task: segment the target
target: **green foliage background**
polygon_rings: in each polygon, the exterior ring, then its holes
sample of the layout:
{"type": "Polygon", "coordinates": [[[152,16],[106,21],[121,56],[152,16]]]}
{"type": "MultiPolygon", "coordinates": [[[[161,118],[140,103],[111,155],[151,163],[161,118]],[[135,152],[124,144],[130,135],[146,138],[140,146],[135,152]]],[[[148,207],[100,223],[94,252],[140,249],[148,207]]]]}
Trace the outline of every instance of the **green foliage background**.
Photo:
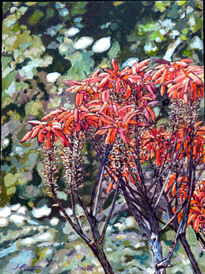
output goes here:
{"type": "MultiPolygon", "coordinates": [[[[26,120],[39,119],[46,113],[61,106],[68,108],[72,107],[74,100],[74,96],[66,93],[66,86],[63,82],[67,79],[81,80],[91,74],[96,68],[110,66],[110,58],[116,58],[121,65],[131,58],[145,59],[150,57],[167,58],[173,60],[189,57],[195,59],[197,64],[202,65],[203,55],[203,31],[202,0],[192,1],[158,1],[74,2],[3,2],[2,45],[2,89],[1,172],[0,205],[3,209],[17,205],[18,209],[13,210],[6,220],[0,220],[0,224],[6,233],[1,232],[1,239],[2,251],[7,250],[2,256],[3,271],[7,274],[11,267],[11,261],[15,264],[20,262],[26,251],[29,264],[45,266],[42,273],[85,273],[89,271],[96,273],[102,273],[97,262],[78,238],[64,222],[57,211],[52,208],[50,215],[35,221],[31,213],[33,209],[46,205],[50,206],[53,202],[48,198],[44,199],[46,190],[42,186],[42,172],[41,155],[36,141],[29,144],[21,144],[20,140],[31,127],[26,124],[26,120]],[[94,51],[93,44],[102,37],[106,37],[109,45],[108,49],[100,53],[94,51]],[[37,239],[33,242],[25,245],[22,239],[32,237],[41,233],[50,233],[47,241],[37,239]],[[78,46],[80,37],[87,37],[91,44],[86,47],[78,46]],[[19,224],[12,221],[12,213],[25,218],[19,224]],[[50,223],[50,218],[57,218],[60,222],[55,226],[50,223]],[[55,73],[56,79],[51,78],[51,73],[55,73]],[[6,250],[16,244],[15,248],[6,250]],[[19,208],[25,208],[19,212],[19,208]],[[11,234],[11,230],[16,233],[11,234]]],[[[151,255],[146,242],[136,231],[136,226],[132,218],[122,212],[111,223],[106,244],[106,251],[116,273],[153,273],[151,262],[151,255]]],[[[168,273],[183,273],[191,270],[183,251],[180,246],[175,255],[177,264],[168,273]]],[[[201,269],[205,271],[205,266],[202,262],[202,254],[195,241],[191,235],[192,247],[199,261],[201,269]]],[[[93,180],[96,162],[89,162],[88,180],[93,180]]],[[[172,236],[170,231],[163,243],[169,246],[172,236]]],[[[123,202],[120,198],[118,204],[123,202]]]]}

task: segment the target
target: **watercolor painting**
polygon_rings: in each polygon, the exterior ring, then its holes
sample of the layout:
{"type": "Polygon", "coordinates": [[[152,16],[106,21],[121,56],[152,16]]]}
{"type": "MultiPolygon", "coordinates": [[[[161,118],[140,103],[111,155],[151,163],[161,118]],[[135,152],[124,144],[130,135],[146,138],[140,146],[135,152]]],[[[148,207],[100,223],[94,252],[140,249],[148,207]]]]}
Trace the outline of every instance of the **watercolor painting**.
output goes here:
{"type": "Polygon", "coordinates": [[[98,273],[162,274],[205,273],[205,176],[204,125],[203,2],[199,0],[184,1],[153,1],[3,2],[2,40],[1,155],[0,212],[0,274],[43,273],[75,274],[98,273]]]}

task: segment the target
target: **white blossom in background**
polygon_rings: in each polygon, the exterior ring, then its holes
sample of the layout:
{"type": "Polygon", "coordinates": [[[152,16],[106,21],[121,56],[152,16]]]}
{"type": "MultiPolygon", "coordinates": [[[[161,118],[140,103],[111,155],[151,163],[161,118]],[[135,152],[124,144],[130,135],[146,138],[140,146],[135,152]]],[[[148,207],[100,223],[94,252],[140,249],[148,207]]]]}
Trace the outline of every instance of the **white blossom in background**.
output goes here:
{"type": "Polygon", "coordinates": [[[101,53],[108,50],[110,48],[111,44],[111,37],[104,37],[102,38],[101,38],[95,42],[92,48],[92,51],[96,53],[101,53]]]}
{"type": "Polygon", "coordinates": [[[173,30],[170,34],[170,37],[173,39],[177,38],[176,37],[180,35],[180,34],[177,30],[173,30]]]}
{"type": "Polygon", "coordinates": [[[26,238],[21,240],[21,244],[24,245],[29,245],[35,243],[34,239],[30,237],[28,237],[26,238]]]}
{"type": "Polygon", "coordinates": [[[14,222],[14,223],[18,225],[22,225],[24,223],[25,219],[25,217],[20,215],[14,214],[15,215],[11,215],[9,219],[14,222]]]}
{"type": "Polygon", "coordinates": [[[75,42],[74,41],[73,47],[77,50],[82,49],[80,50],[84,49],[88,47],[93,43],[94,39],[91,37],[84,36],[80,38],[75,42]]]}
{"type": "Polygon", "coordinates": [[[46,216],[47,216],[51,213],[51,209],[47,207],[49,206],[45,205],[39,208],[33,208],[32,213],[35,218],[40,218],[46,216]]]}
{"type": "Polygon", "coordinates": [[[156,45],[152,44],[149,40],[148,43],[147,41],[144,47],[145,52],[156,51],[157,49],[156,45]]]}
{"type": "Polygon", "coordinates": [[[11,214],[11,210],[10,207],[6,206],[1,208],[0,209],[0,216],[3,217],[7,217],[11,214]]]}
{"type": "Polygon", "coordinates": [[[27,210],[28,209],[24,206],[21,206],[17,211],[18,214],[26,215],[25,214],[27,210]]]}
{"type": "Polygon", "coordinates": [[[8,224],[8,219],[6,218],[1,218],[0,216],[0,227],[6,227],[8,224]]]}
{"type": "Polygon", "coordinates": [[[72,37],[78,33],[79,33],[80,30],[79,29],[75,27],[72,27],[68,29],[64,34],[64,35],[68,37],[72,37]]]}
{"type": "Polygon", "coordinates": [[[2,144],[3,148],[4,147],[8,146],[10,142],[8,138],[4,138],[2,144]]]}
{"type": "Polygon", "coordinates": [[[203,43],[201,39],[197,36],[193,38],[190,44],[190,48],[202,50],[203,48],[203,43]]]}
{"type": "Polygon", "coordinates": [[[54,82],[59,78],[60,74],[61,73],[55,72],[47,74],[46,78],[48,82],[54,82]]]}
{"type": "Polygon", "coordinates": [[[189,19],[188,23],[192,28],[194,26],[196,22],[195,23],[195,19],[192,15],[189,19]]]}
{"type": "Polygon", "coordinates": [[[66,8],[62,8],[64,9],[60,10],[59,14],[64,17],[65,16],[69,14],[69,10],[66,8]]]}
{"type": "Polygon", "coordinates": [[[39,235],[36,235],[34,238],[34,239],[36,242],[47,241],[52,241],[54,237],[49,231],[47,232],[45,232],[39,235]]]}
{"type": "Polygon", "coordinates": [[[11,206],[11,210],[14,211],[18,210],[21,206],[20,203],[16,204],[11,206]]]}
{"type": "Polygon", "coordinates": [[[54,217],[50,220],[50,224],[53,226],[55,226],[59,223],[59,219],[55,217],[54,217]]]}

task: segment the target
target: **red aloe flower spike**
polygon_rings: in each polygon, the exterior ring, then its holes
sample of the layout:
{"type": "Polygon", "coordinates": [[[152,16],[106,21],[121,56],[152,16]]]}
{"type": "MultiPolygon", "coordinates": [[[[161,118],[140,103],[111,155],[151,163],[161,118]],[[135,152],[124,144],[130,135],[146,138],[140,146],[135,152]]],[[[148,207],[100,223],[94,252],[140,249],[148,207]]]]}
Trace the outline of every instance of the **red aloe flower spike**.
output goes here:
{"type": "Polygon", "coordinates": [[[103,78],[99,84],[99,87],[98,88],[100,89],[106,85],[108,81],[109,77],[108,75],[107,77],[103,78]]]}
{"type": "Polygon", "coordinates": [[[182,74],[177,77],[178,78],[173,79],[173,82],[177,83],[182,82],[185,78],[186,80],[186,76],[183,72],[182,74]]]}
{"type": "Polygon", "coordinates": [[[64,82],[68,85],[74,86],[78,85],[82,85],[82,82],[80,81],[67,80],[64,82]]]}
{"type": "Polygon", "coordinates": [[[46,136],[42,133],[42,129],[41,129],[38,134],[37,139],[40,146],[43,142],[45,137],[46,136]]]}
{"type": "Polygon", "coordinates": [[[114,59],[112,59],[112,66],[115,73],[118,71],[118,64],[116,60],[114,59]]]}
{"type": "Polygon", "coordinates": [[[101,120],[107,123],[114,124],[115,124],[115,120],[108,116],[103,113],[100,113],[101,116],[100,119],[101,120]]]}
{"type": "Polygon", "coordinates": [[[46,148],[49,149],[52,147],[51,144],[51,139],[50,141],[51,137],[51,133],[48,131],[46,135],[46,148]]]}
{"type": "Polygon", "coordinates": [[[75,105],[77,106],[81,106],[83,102],[84,94],[79,92],[79,93],[76,94],[75,101],[75,105]]]}
{"type": "Polygon", "coordinates": [[[143,98],[142,96],[140,100],[146,100],[151,101],[153,99],[147,96],[143,96],[143,98]]]}
{"type": "Polygon", "coordinates": [[[74,113],[74,121],[77,122],[78,122],[79,118],[79,109],[77,108],[75,108],[74,113]]]}
{"type": "Polygon", "coordinates": [[[71,131],[70,131],[65,127],[64,126],[63,132],[68,135],[71,135],[72,134],[71,131]]]}
{"type": "Polygon", "coordinates": [[[74,118],[73,114],[72,117],[71,115],[67,121],[66,120],[65,127],[68,128],[71,123],[72,121],[73,123],[74,118]]]}
{"type": "Polygon", "coordinates": [[[195,60],[187,58],[188,59],[182,59],[181,61],[185,63],[194,63],[195,61],[195,60]]]}
{"type": "Polygon", "coordinates": [[[32,130],[28,132],[27,132],[24,137],[23,137],[21,141],[22,143],[25,142],[30,139],[30,138],[32,134],[33,130],[32,130]]]}
{"type": "Polygon", "coordinates": [[[194,128],[196,128],[204,122],[202,121],[197,122],[194,126],[194,128]]]}
{"type": "Polygon", "coordinates": [[[154,61],[157,63],[163,64],[167,65],[170,65],[170,62],[166,60],[162,59],[158,59],[154,61]]]}
{"type": "Polygon", "coordinates": [[[113,103],[112,107],[116,116],[119,117],[119,114],[118,109],[115,103],[114,105],[113,103]]]}
{"type": "Polygon", "coordinates": [[[146,107],[153,121],[155,120],[155,115],[152,109],[148,104],[146,107]]]}
{"type": "Polygon", "coordinates": [[[97,77],[101,69],[99,68],[93,73],[92,78],[93,78],[97,77]]]}
{"type": "Polygon", "coordinates": [[[120,82],[121,82],[119,78],[117,78],[116,84],[115,88],[116,86],[116,92],[119,93],[120,91],[120,82]]]}
{"type": "Polygon", "coordinates": [[[42,127],[42,124],[41,126],[37,126],[33,128],[31,137],[30,138],[32,139],[36,137],[39,132],[39,131],[42,127]]]}
{"type": "Polygon", "coordinates": [[[106,145],[111,143],[110,137],[111,138],[112,129],[111,127],[108,131],[108,133],[106,137],[105,142],[106,145]]]}
{"type": "Polygon", "coordinates": [[[102,113],[104,109],[108,107],[109,105],[107,101],[106,102],[105,101],[99,110],[99,113],[102,113]]]}
{"type": "Polygon", "coordinates": [[[26,122],[32,125],[40,125],[42,123],[40,121],[36,120],[33,120],[26,122]]]}
{"type": "Polygon", "coordinates": [[[109,194],[112,189],[113,184],[114,183],[110,182],[107,190],[106,193],[109,194]]]}
{"type": "Polygon", "coordinates": [[[41,121],[45,121],[57,116],[59,114],[63,112],[63,110],[59,109],[56,110],[51,112],[42,118],[41,121]]]}
{"type": "Polygon", "coordinates": [[[102,92],[102,100],[103,102],[108,101],[110,97],[110,93],[109,90],[106,90],[102,92]]]}
{"type": "Polygon", "coordinates": [[[63,116],[65,117],[60,116],[63,117],[58,121],[61,123],[65,122],[66,120],[66,123],[68,119],[72,116],[73,116],[73,111],[71,112],[69,111],[68,113],[63,116]]]}
{"type": "Polygon", "coordinates": [[[152,77],[153,82],[154,81],[159,78],[159,77],[163,72],[165,68],[164,69],[164,64],[163,67],[159,70],[154,73],[152,77]]]}
{"type": "Polygon", "coordinates": [[[131,111],[127,113],[126,113],[123,119],[122,124],[123,126],[127,125],[132,118],[136,115],[137,111],[131,111]]]}
{"type": "Polygon", "coordinates": [[[203,85],[203,83],[201,79],[197,77],[194,73],[190,72],[189,75],[189,76],[194,82],[195,83],[199,85],[203,85]]]}
{"type": "Polygon", "coordinates": [[[166,86],[164,85],[162,85],[160,91],[161,96],[164,96],[166,90],[166,86]]]}
{"type": "Polygon", "coordinates": [[[59,139],[63,145],[65,148],[65,146],[69,146],[69,143],[66,137],[63,132],[57,129],[54,129],[55,133],[55,134],[59,139]]]}
{"type": "Polygon", "coordinates": [[[117,131],[119,131],[121,139],[123,140],[126,145],[127,143],[127,139],[124,133],[124,129],[122,128],[121,128],[117,131]]]}
{"type": "Polygon", "coordinates": [[[144,60],[137,64],[138,71],[139,70],[140,70],[150,62],[150,59],[145,59],[147,60],[144,60]]]}
{"type": "Polygon", "coordinates": [[[100,130],[99,130],[94,134],[99,135],[105,135],[108,131],[108,129],[101,128],[100,130]]]}
{"type": "Polygon", "coordinates": [[[181,61],[178,61],[174,63],[184,68],[185,68],[189,65],[185,62],[181,61]]]}
{"type": "Polygon", "coordinates": [[[166,82],[169,74],[169,72],[168,68],[166,69],[165,69],[162,75],[161,79],[161,83],[159,84],[162,84],[166,82]]]}

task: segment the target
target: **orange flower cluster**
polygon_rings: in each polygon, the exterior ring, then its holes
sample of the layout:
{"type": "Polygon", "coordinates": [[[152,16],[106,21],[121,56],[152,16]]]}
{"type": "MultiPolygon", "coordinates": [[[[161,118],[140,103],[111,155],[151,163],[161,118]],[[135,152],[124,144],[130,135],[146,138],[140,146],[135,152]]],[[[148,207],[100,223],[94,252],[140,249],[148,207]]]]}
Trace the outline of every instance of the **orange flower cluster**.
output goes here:
{"type": "MultiPolygon", "coordinates": [[[[201,231],[205,232],[205,180],[201,181],[200,181],[196,184],[194,192],[191,198],[189,211],[188,216],[187,226],[191,224],[193,228],[196,232],[201,231]]],[[[189,184],[188,177],[186,176],[178,176],[177,178],[176,174],[172,174],[169,178],[169,180],[166,186],[164,191],[167,193],[169,200],[175,198],[176,202],[172,209],[173,213],[175,213],[180,207],[183,202],[184,202],[188,195],[189,188],[189,184]]],[[[178,214],[177,215],[177,219],[179,223],[182,217],[183,211],[183,210],[180,210],[178,214]]]]}
{"type": "Polygon", "coordinates": [[[203,181],[201,181],[197,184],[191,200],[189,214],[188,225],[191,223],[195,231],[198,232],[199,229],[205,233],[205,180],[203,181]]]}
{"type": "MultiPolygon", "coordinates": [[[[169,142],[170,131],[165,131],[163,127],[159,127],[161,128],[154,128],[148,129],[148,131],[144,133],[143,134],[140,140],[140,146],[141,158],[142,162],[144,162],[154,158],[157,166],[161,166],[163,162],[165,156],[166,150],[171,148],[173,144],[173,140],[174,138],[173,136],[171,142],[169,142]]],[[[168,153],[167,156],[166,160],[170,162],[170,153],[168,153]]]]}
{"type": "Polygon", "coordinates": [[[141,158],[142,162],[148,161],[150,159],[154,159],[157,166],[161,166],[164,161],[165,154],[166,156],[166,162],[170,162],[172,154],[176,155],[175,156],[175,160],[185,159],[185,163],[187,161],[190,155],[192,149],[192,156],[194,159],[198,159],[200,163],[205,163],[205,126],[199,126],[204,122],[200,121],[194,125],[193,134],[193,143],[191,140],[189,135],[191,128],[186,125],[182,128],[177,129],[170,137],[170,130],[165,131],[163,127],[157,128],[159,129],[154,128],[148,129],[149,130],[141,135],[140,142],[140,146],[141,158]],[[174,145],[176,139],[177,141],[176,145],[174,145]]]}
{"type": "MultiPolygon", "coordinates": [[[[155,114],[152,107],[159,103],[156,99],[157,85],[160,84],[162,97],[167,89],[168,97],[176,100],[179,98],[187,102],[190,100],[195,100],[203,96],[203,69],[195,65],[190,65],[193,61],[190,59],[185,59],[172,63],[165,61],[150,70],[149,68],[150,58],[139,63],[135,63],[132,67],[126,67],[120,71],[116,61],[112,59],[112,68],[99,69],[89,78],[79,81],[65,81],[69,85],[68,92],[76,93],[75,102],[75,108],[70,110],[64,108],[60,108],[47,114],[39,121],[33,121],[27,122],[34,127],[23,137],[22,142],[36,138],[40,145],[45,143],[45,147],[49,149],[59,140],[64,147],[71,145],[71,138],[74,133],[88,133],[94,136],[102,139],[102,143],[106,145],[113,145],[120,144],[127,148],[121,156],[122,160],[122,167],[121,172],[127,182],[133,183],[134,179],[128,168],[136,169],[136,158],[135,143],[136,127],[144,129],[139,134],[139,150],[142,163],[151,159],[155,161],[156,166],[162,166],[166,154],[166,161],[169,162],[173,153],[173,147],[177,138],[177,143],[175,147],[175,154],[178,150],[177,159],[187,158],[191,147],[187,132],[186,126],[177,130],[170,138],[170,132],[166,131],[162,128],[156,128],[151,125],[155,119],[155,114]],[[128,161],[125,157],[130,157],[128,161]]],[[[204,129],[198,122],[195,127],[193,150],[194,157],[199,158],[204,152],[203,148],[204,136],[204,129]]],[[[116,156],[110,155],[110,164],[116,162],[116,156]]],[[[111,170],[116,173],[118,172],[118,167],[114,164],[111,170]]],[[[116,175],[112,174],[113,185],[117,182],[116,175]]],[[[137,171],[133,172],[137,179],[137,171]]],[[[119,154],[123,152],[118,151],[119,154]]]]}
{"type": "Polygon", "coordinates": [[[151,79],[155,84],[155,85],[160,84],[161,86],[161,95],[163,96],[167,90],[168,97],[172,98],[173,100],[182,99],[187,103],[191,101],[195,101],[199,98],[203,98],[204,94],[204,85],[202,79],[204,79],[203,71],[203,67],[195,65],[190,65],[188,64],[195,62],[191,59],[183,59],[174,63],[166,62],[159,65],[154,68],[154,72],[151,79]]]}
{"type": "Polygon", "coordinates": [[[50,148],[58,138],[62,142],[63,146],[69,146],[69,136],[75,131],[87,131],[94,127],[96,131],[95,135],[106,135],[105,144],[113,144],[118,134],[125,144],[130,141],[130,136],[132,125],[146,126],[150,124],[148,123],[156,118],[151,107],[159,103],[152,99],[156,97],[154,93],[156,90],[153,84],[143,84],[145,77],[145,70],[150,60],[149,59],[140,63],[136,63],[131,69],[127,67],[121,71],[118,70],[118,65],[116,61],[112,59],[112,69],[108,68],[104,69],[100,74],[100,68],[89,78],[82,81],[65,81],[71,87],[66,90],[76,94],[75,105],[75,109],[69,110],[62,108],[56,110],[43,117],[40,121],[31,121],[30,124],[35,126],[32,130],[27,133],[22,140],[22,142],[33,139],[37,136],[39,144],[46,142],[46,148],[50,148]],[[142,118],[137,122],[135,117],[138,112],[142,118]]]}

